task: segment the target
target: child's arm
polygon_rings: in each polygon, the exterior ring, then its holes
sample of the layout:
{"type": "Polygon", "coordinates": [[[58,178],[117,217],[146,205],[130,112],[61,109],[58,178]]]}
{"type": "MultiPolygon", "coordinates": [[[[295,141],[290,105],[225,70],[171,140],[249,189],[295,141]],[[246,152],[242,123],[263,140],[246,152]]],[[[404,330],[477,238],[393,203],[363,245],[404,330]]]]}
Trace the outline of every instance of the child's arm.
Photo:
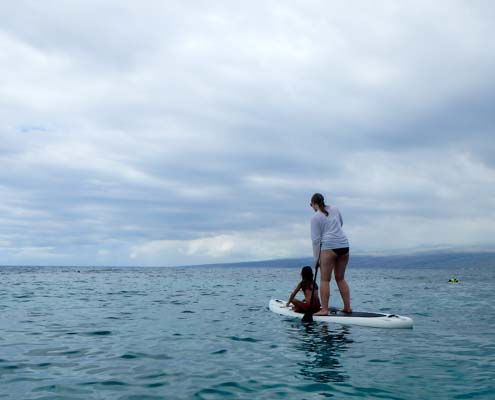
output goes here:
{"type": "Polygon", "coordinates": [[[289,299],[286,305],[289,306],[291,302],[292,302],[299,291],[300,289],[301,291],[301,283],[299,283],[291,294],[289,299]]]}

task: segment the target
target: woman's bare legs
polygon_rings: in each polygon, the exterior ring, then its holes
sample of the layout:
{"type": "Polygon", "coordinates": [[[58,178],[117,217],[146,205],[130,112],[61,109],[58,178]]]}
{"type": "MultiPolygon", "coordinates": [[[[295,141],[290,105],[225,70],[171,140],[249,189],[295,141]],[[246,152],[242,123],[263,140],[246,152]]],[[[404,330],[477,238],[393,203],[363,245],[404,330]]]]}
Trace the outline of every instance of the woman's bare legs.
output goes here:
{"type": "Polygon", "coordinates": [[[336,265],[337,257],[336,253],[331,250],[321,250],[320,261],[320,297],[322,309],[313,315],[328,315],[329,309],[330,283],[331,275],[333,270],[336,265]]]}
{"type": "Polygon", "coordinates": [[[345,279],[345,272],[346,268],[349,258],[349,254],[337,257],[335,268],[334,271],[335,279],[341,295],[344,305],[344,307],[342,311],[347,312],[352,312],[350,304],[350,290],[348,285],[345,279]]]}

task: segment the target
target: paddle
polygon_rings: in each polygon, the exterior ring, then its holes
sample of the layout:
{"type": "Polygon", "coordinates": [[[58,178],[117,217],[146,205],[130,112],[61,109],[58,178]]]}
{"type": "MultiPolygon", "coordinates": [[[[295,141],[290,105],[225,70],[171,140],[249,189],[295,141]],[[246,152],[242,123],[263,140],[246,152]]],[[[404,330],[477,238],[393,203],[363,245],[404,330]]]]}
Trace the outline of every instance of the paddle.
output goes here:
{"type": "Polygon", "coordinates": [[[319,265],[321,253],[321,244],[320,246],[320,250],[318,258],[315,264],[315,273],[314,277],[312,290],[310,304],[308,311],[307,310],[302,318],[302,322],[307,323],[313,322],[313,318],[312,316],[314,312],[313,307],[314,298],[314,294],[316,283],[317,273],[319,265]]]}

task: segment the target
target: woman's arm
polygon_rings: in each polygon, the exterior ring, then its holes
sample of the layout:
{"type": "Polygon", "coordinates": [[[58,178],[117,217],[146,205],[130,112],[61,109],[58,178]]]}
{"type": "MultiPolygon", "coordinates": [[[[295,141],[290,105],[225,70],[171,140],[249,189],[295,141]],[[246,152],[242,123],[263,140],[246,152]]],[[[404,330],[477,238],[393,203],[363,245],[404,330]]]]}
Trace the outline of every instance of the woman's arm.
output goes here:
{"type": "Polygon", "coordinates": [[[320,224],[318,220],[318,219],[313,217],[311,220],[311,235],[313,251],[314,258],[315,262],[316,262],[319,256],[321,242],[322,236],[322,232],[320,224]]]}
{"type": "Polygon", "coordinates": [[[290,304],[294,299],[297,294],[301,288],[301,283],[299,283],[291,294],[289,299],[286,305],[289,306],[290,304]]]}

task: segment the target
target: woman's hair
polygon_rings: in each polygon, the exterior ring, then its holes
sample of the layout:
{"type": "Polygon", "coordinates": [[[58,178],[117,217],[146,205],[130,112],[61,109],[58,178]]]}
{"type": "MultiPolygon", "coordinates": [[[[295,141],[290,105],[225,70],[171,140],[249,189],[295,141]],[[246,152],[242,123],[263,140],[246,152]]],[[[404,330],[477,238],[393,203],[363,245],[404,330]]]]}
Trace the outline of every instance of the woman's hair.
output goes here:
{"type": "Polygon", "coordinates": [[[319,193],[315,193],[312,197],[311,200],[311,204],[318,206],[321,212],[328,216],[328,212],[326,211],[326,207],[323,195],[319,193]]]}

